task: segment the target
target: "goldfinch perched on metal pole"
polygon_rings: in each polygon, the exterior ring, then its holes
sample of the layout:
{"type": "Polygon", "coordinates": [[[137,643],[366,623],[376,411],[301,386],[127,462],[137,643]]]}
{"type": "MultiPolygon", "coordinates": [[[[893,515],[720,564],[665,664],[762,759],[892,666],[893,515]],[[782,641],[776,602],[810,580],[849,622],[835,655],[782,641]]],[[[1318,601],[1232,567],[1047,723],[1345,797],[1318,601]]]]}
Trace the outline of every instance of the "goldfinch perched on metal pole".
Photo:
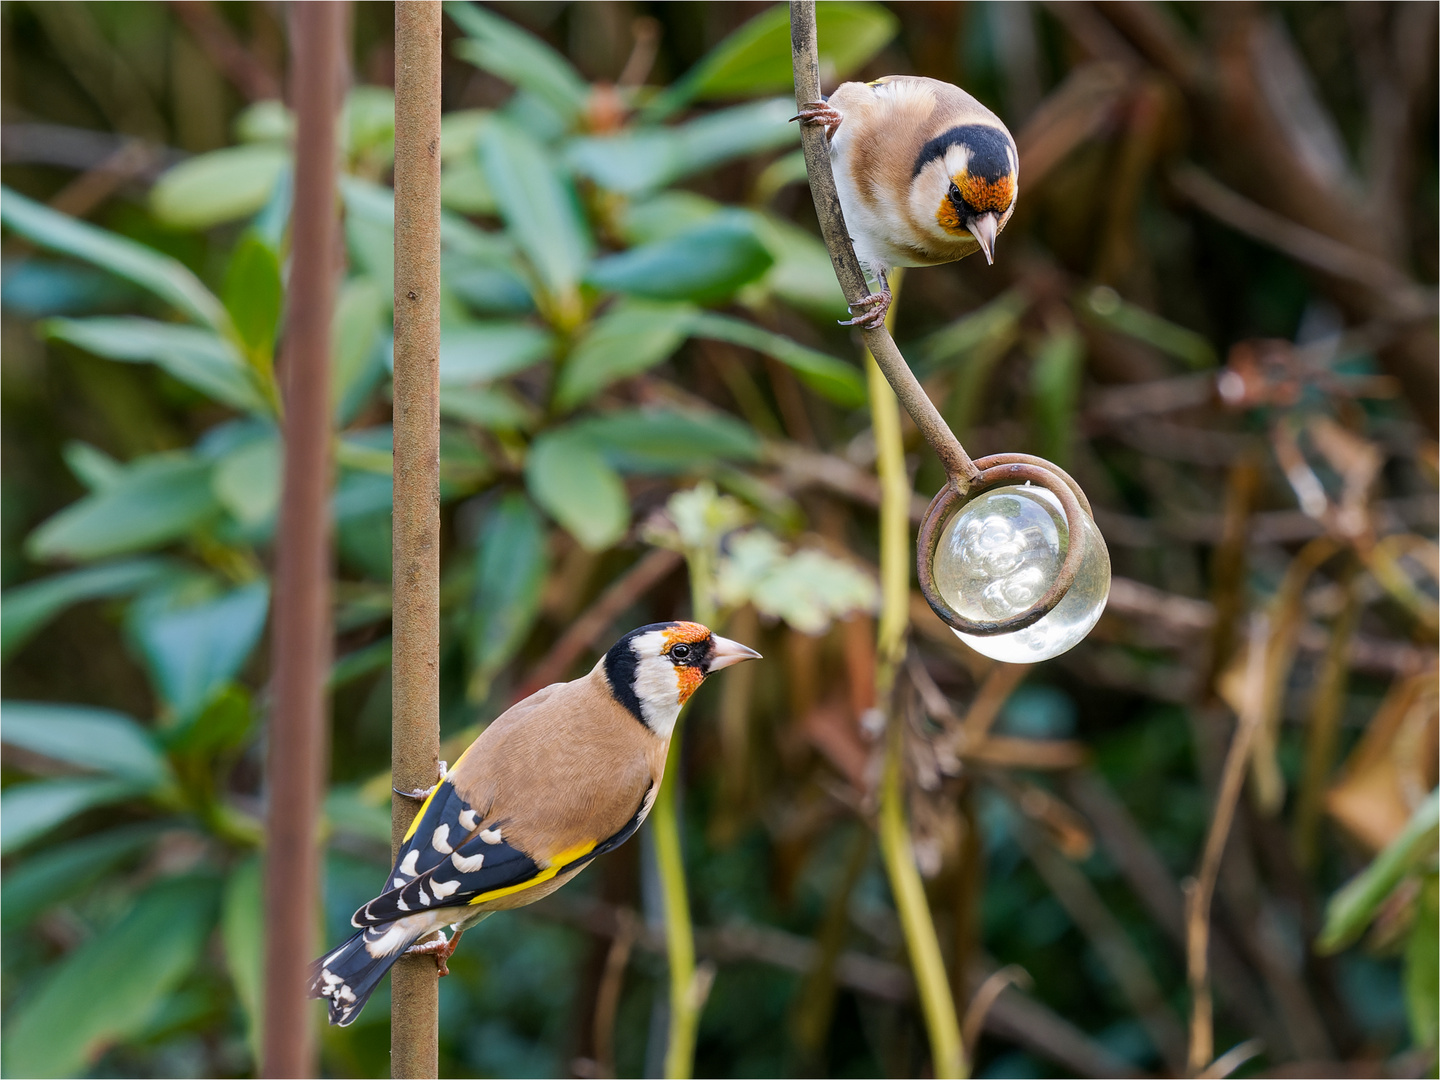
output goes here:
{"type": "Polygon", "coordinates": [[[964,90],[937,80],[915,76],[887,76],[870,83],[846,82],[823,101],[806,104],[794,119],[825,125],[841,208],[859,260],[881,289],[858,302],[868,310],[842,325],[882,326],[891,297],[887,276],[891,267],[935,265],[964,258],[978,250],[993,264],[995,241],[1012,216],[1018,192],[1018,153],[1012,136],[997,116],[964,90]]]}
{"type": "Polygon", "coordinates": [[[670,737],[682,706],[709,674],[761,655],[694,622],[671,622],[645,625],[623,636],[584,678],[539,689],[494,720],[429,792],[410,793],[425,800],[407,834],[384,890],[351,917],[359,932],[313,964],[310,994],[327,1000],[331,1024],[350,1025],[389,968],[406,952],[435,954],[442,975],[463,931],[496,910],[525,906],[555,891],[597,856],[620,845],[637,830],[652,807],[661,783],[670,737]],[[452,926],[453,936],[420,940],[452,926]]]}

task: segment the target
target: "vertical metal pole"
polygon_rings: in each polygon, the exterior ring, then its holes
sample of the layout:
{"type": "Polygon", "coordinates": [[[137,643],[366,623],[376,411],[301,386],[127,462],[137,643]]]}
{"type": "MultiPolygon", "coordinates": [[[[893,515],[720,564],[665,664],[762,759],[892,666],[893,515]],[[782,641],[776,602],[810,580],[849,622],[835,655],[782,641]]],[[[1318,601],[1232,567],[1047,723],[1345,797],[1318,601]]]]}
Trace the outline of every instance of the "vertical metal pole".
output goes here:
{"type": "Polygon", "coordinates": [[[329,368],[336,265],[336,126],[341,94],[341,52],[347,12],[343,3],[297,3],[292,20],[291,85],[298,123],[291,268],[283,350],[284,402],[284,467],[274,597],[273,665],[275,702],[269,732],[265,903],[266,933],[263,1076],[304,1077],[317,1075],[305,983],[307,963],[313,954],[318,896],[317,821],[323,786],[326,749],[325,679],[331,655],[329,490],[330,472],[329,368]]]}
{"type": "MultiPolygon", "coordinates": [[[[440,239],[441,4],[432,0],[401,0],[395,4],[395,162],[393,616],[392,776],[400,789],[427,788],[435,783],[439,749],[439,419],[438,406],[440,239]]],[[[431,957],[402,958],[392,969],[392,1076],[435,1077],[438,1072],[438,981],[436,965],[431,957]]],[[[392,803],[392,856],[418,808],[413,801],[396,797],[392,803]]]]}

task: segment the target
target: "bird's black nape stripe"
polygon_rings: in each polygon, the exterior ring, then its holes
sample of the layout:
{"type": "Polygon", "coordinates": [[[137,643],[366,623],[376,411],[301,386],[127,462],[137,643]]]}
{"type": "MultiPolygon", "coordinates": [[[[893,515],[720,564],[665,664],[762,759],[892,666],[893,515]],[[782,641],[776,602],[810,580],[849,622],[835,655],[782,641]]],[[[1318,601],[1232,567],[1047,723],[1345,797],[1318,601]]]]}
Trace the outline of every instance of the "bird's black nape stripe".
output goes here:
{"type": "Polygon", "coordinates": [[[632,645],[633,639],[649,632],[666,629],[675,625],[672,621],[645,625],[626,634],[613,645],[605,656],[604,665],[605,674],[615,699],[642,724],[647,724],[635,686],[638,664],[638,659],[632,645]]]}
{"type": "Polygon", "coordinates": [[[912,180],[932,161],[943,158],[951,146],[966,145],[971,152],[968,168],[970,174],[988,181],[995,181],[1011,173],[1010,142],[1004,131],[988,125],[969,124],[953,127],[928,141],[918,153],[912,172],[912,180]]]}

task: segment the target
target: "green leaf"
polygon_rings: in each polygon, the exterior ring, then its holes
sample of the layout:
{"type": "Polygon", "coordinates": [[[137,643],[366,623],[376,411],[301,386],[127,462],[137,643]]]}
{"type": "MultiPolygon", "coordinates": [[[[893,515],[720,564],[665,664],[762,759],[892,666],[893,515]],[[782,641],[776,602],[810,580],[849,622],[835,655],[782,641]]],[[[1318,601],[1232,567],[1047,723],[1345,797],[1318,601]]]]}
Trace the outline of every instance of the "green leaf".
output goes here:
{"type": "Polygon", "coordinates": [[[639,374],[662,362],[672,355],[688,335],[697,310],[687,304],[665,304],[623,299],[596,321],[576,344],[561,371],[556,392],[556,405],[567,410],[587,401],[605,387],[618,380],[639,374]]]}
{"type": "Polygon", "coordinates": [[[159,1011],[169,994],[194,967],[214,922],[217,894],[214,882],[200,878],[162,880],[140,896],[126,916],[109,931],[91,938],[60,961],[44,986],[12,1013],[4,1044],[6,1074],[13,1076],[62,1077],[84,1072],[106,1048],[142,1032],[159,1011]]]}
{"type": "Polygon", "coordinates": [[[573,187],[556,169],[541,146],[516,126],[497,117],[482,132],[478,143],[481,163],[509,231],[552,297],[565,297],[573,292],[590,258],[592,242],[573,187]]]}
{"type": "Polygon", "coordinates": [[[529,285],[515,270],[513,256],[505,256],[503,262],[475,260],[459,256],[442,258],[442,287],[473,311],[483,314],[523,314],[533,311],[535,307],[529,285]]]}
{"type": "Polygon", "coordinates": [[[181,229],[204,229],[249,216],[264,206],[290,159],[290,149],[270,143],[249,143],[195,155],[166,170],[150,191],[150,211],[163,222],[181,229]]]}
{"type": "Polygon", "coordinates": [[[442,385],[487,383],[514,374],[546,359],[552,354],[554,343],[552,335],[531,323],[519,321],[486,321],[443,326],[440,349],[440,380],[442,385]]]}
{"type": "Polygon", "coordinates": [[[123,476],[124,465],[96,447],[78,440],[71,440],[62,449],[62,458],[74,476],[90,491],[98,491],[108,487],[123,476]]]}
{"type": "Polygon", "coordinates": [[[172,376],[222,404],[253,413],[267,415],[272,411],[240,353],[228,340],[211,330],[136,317],[100,317],[83,319],[48,319],[42,330],[52,339],[65,341],[94,354],[122,362],[156,364],[172,376]]]}
{"type": "Polygon", "coordinates": [[[189,454],[173,452],[140,458],[126,466],[123,476],[104,489],[84,497],[46,520],[27,540],[26,551],[33,558],[43,560],[65,559],[87,561],[127,552],[158,547],[185,536],[215,516],[221,510],[210,485],[211,463],[189,454]]]}
{"type": "Polygon", "coordinates": [[[50,209],[4,187],[0,192],[0,221],[36,245],[83,260],[133,282],[150,291],[194,320],[222,332],[228,329],[229,318],[219,300],[179,261],[133,241],[50,209]]]}
{"type": "Polygon", "coordinates": [[[0,896],[0,917],[6,930],[21,928],[51,907],[76,898],[118,866],[154,842],[164,825],[149,822],[107,830],[32,853],[9,868],[3,877],[3,892],[0,896]]]}
{"type": "Polygon", "coordinates": [[[727,212],[715,215],[682,234],[602,259],[592,266],[586,280],[597,287],[656,300],[689,300],[703,303],[721,301],[766,272],[774,260],[757,235],[747,215],[727,212]]]}
{"type": "Polygon", "coordinates": [[[716,581],[717,596],[724,605],[733,607],[752,602],[759,612],[783,620],[800,632],[813,635],[824,633],[832,622],[856,611],[874,612],[878,607],[879,591],[874,577],[854,565],[816,550],[802,550],[791,555],[777,538],[761,529],[753,529],[730,537],[719,566],[716,581]]]}
{"type": "Polygon", "coordinates": [[[153,584],[171,573],[171,565],[164,560],[152,558],[138,558],[98,565],[57,574],[7,590],[0,605],[0,659],[8,658],[54,617],[70,606],[87,600],[130,595],[153,584]]]}
{"type": "Polygon", "coordinates": [[[1084,340],[1072,324],[1055,327],[1039,345],[1031,371],[1031,389],[1034,407],[1035,436],[1041,455],[1062,466],[1069,457],[1085,353],[1084,340]]]}
{"type": "Polygon", "coordinates": [[[487,109],[466,109],[446,112],[441,119],[441,145],[440,149],[442,165],[475,160],[479,133],[489,121],[494,111],[487,109]]]}
{"type": "Polygon", "coordinates": [[[263,866],[259,856],[253,856],[238,864],[230,873],[224,887],[220,925],[226,965],[239,1000],[245,1012],[247,1041],[256,1064],[261,1062],[265,947],[263,895],[263,866]]]}
{"type": "Polygon", "coordinates": [[[572,425],[544,432],[533,441],[526,458],[525,473],[528,490],[537,503],[587,550],[602,551],[612,546],[624,536],[629,526],[630,516],[628,497],[620,476],[605,460],[600,450],[585,433],[572,425]]]}
{"type": "Polygon", "coordinates": [[[483,386],[474,387],[450,386],[441,394],[439,409],[442,417],[467,422],[488,430],[512,431],[527,430],[536,425],[539,419],[537,410],[508,388],[483,386]]]}
{"type": "Polygon", "coordinates": [[[378,804],[369,797],[359,785],[337,785],[330,788],[326,796],[323,809],[325,822],[333,829],[374,843],[389,844],[391,836],[390,796],[386,792],[383,804],[378,804]]]}
{"type": "Polygon", "coordinates": [[[1323,954],[1336,952],[1358,939],[1374,918],[1383,902],[1406,875],[1412,872],[1421,860],[1434,858],[1440,825],[1440,788],[1436,788],[1414,813],[1402,832],[1377,855],[1370,865],[1333,895],[1326,908],[1324,925],[1316,942],[1316,949],[1323,954]]]}
{"type": "Polygon", "coordinates": [[[747,425],[723,413],[667,409],[635,409],[619,411],[575,422],[567,429],[591,440],[612,467],[624,473],[674,473],[709,467],[720,461],[758,461],[761,449],[760,440],[747,425]]]}
{"type": "Polygon", "coordinates": [[[212,488],[218,501],[242,525],[253,528],[273,523],[277,514],[281,496],[281,480],[283,448],[278,432],[266,437],[243,442],[217,459],[212,476],[212,488]]]}
{"type": "Polygon", "coordinates": [[[228,264],[223,294],[225,304],[240,338],[251,351],[268,357],[272,353],[280,315],[283,290],[278,254],[258,235],[251,231],[244,234],[232,253],[228,264]]]}
{"type": "MultiPolygon", "coordinates": [[[[668,113],[693,100],[746,97],[783,92],[793,83],[788,8],[778,4],[749,20],[717,45],[651,107],[654,112],[668,113]]],[[[829,80],[842,79],[856,71],[879,52],[899,32],[899,19],[878,4],[831,0],[816,6],[817,36],[820,66],[829,80]]]]}
{"type": "MultiPolygon", "coordinates": [[[[384,670],[390,666],[392,657],[392,638],[388,635],[337,658],[332,665],[328,681],[329,689],[334,690],[362,677],[384,670]]],[[[390,612],[388,594],[381,614],[388,618],[390,612]]],[[[344,620],[337,616],[337,624],[343,624],[344,620]]],[[[352,604],[352,611],[359,605],[352,604]]]]}
{"type": "Polygon", "coordinates": [[[731,160],[799,143],[799,129],[789,121],[794,112],[793,99],[779,98],[717,111],[673,127],[632,128],[613,135],[579,137],[569,142],[565,156],[573,168],[609,190],[629,194],[651,191],[687,177],[710,171],[731,160]]]}
{"type": "Polygon", "coordinates": [[[581,117],[590,93],[589,86],[567,59],[534,36],[494,13],[472,3],[449,2],[445,4],[445,11],[468,37],[453,44],[455,55],[540,98],[561,116],[569,126],[574,126],[581,117]]]}
{"type": "Polygon", "coordinates": [[[916,356],[915,368],[928,376],[947,365],[965,362],[976,350],[988,350],[998,346],[1007,347],[1014,341],[1019,321],[1031,305],[1031,300],[1022,289],[1012,288],[981,307],[972,311],[923,339],[913,350],[916,356]]]}
{"type": "Polygon", "coordinates": [[[476,157],[473,152],[469,157],[445,165],[442,171],[441,184],[441,206],[459,213],[478,216],[488,216],[497,213],[498,205],[476,157]]]}
{"type": "Polygon", "coordinates": [[[133,779],[109,777],[75,777],[9,785],[0,794],[0,855],[10,854],[73,817],[93,807],[123,800],[144,793],[149,787],[133,779]]]}
{"type": "Polygon", "coordinates": [[[850,364],[739,319],[711,312],[702,312],[697,316],[691,331],[694,336],[729,342],[767,355],[793,369],[803,382],[819,393],[838,404],[848,408],[857,408],[864,405],[868,399],[864,378],[861,372],[850,364]]]}
{"type": "Polygon", "coordinates": [[[840,288],[827,250],[822,242],[810,232],[776,216],[758,213],[751,215],[758,235],[774,259],[773,267],[757,284],[757,288],[771,294],[813,316],[837,319],[847,317],[848,310],[844,295],[840,288]]]}
{"type": "Polygon", "coordinates": [[[467,694],[472,701],[484,701],[495,676],[517,652],[536,621],[548,566],[546,529],[538,512],[523,494],[511,493],[502,498],[482,527],[475,560],[476,585],[469,643],[471,671],[467,694]]]}
{"type": "Polygon", "coordinates": [[[222,685],[190,723],[164,731],[167,749],[173,754],[212,758],[220,752],[238,747],[246,741],[254,726],[255,712],[249,690],[233,681],[222,685]]]}
{"type": "Polygon", "coordinates": [[[1416,910],[1405,948],[1403,976],[1407,1009],[1413,1041],[1433,1056],[1437,1048],[1437,1019],[1440,1015],[1440,958],[1440,932],[1436,929],[1440,921],[1440,880],[1435,873],[1429,873],[1423,880],[1421,891],[1415,902],[1416,910]]]}
{"type": "Polygon", "coordinates": [[[113,310],[134,305],[138,293],[133,287],[96,268],[38,256],[6,259],[0,291],[5,311],[30,319],[67,314],[82,314],[97,310],[113,310]]]}
{"type": "Polygon", "coordinates": [[[295,115],[280,101],[272,99],[257,102],[241,110],[234,120],[233,128],[236,139],[241,142],[269,142],[286,144],[294,138],[296,127],[295,115]]]}
{"type": "Polygon", "coordinates": [[[1194,370],[1212,369],[1218,366],[1219,358],[1214,348],[1207,339],[1195,332],[1171,322],[1139,306],[1123,300],[1112,288],[1098,286],[1085,295],[1077,306],[1096,324],[1106,329],[1137,339],[1181,361],[1194,370]]]}
{"type": "Polygon", "coordinates": [[[661,191],[639,200],[630,202],[623,207],[618,224],[619,233],[629,245],[636,246],[670,238],[688,231],[726,209],[723,205],[705,197],[682,189],[661,191]]]}
{"type": "Polygon", "coordinates": [[[139,642],[157,690],[180,721],[191,719],[207,706],[221,688],[239,673],[262,633],[269,609],[270,592],[268,582],[258,581],[211,599],[179,608],[163,602],[142,607],[132,613],[139,642]]]}
{"type": "Polygon", "coordinates": [[[393,160],[395,103],[393,91],[385,87],[361,85],[353,88],[347,96],[343,111],[341,127],[345,138],[345,152],[352,159],[367,157],[387,162],[393,160]]]}
{"type": "Polygon", "coordinates": [[[374,279],[363,276],[349,279],[341,289],[334,315],[333,329],[331,398],[337,424],[342,426],[354,416],[385,371],[381,337],[391,300],[374,279]]]}
{"type": "Polygon", "coordinates": [[[166,760],[149,732],[132,718],[121,713],[91,706],[15,701],[6,701],[0,708],[0,737],[7,744],[68,764],[135,781],[143,786],[154,787],[164,783],[170,775],[166,760]]]}

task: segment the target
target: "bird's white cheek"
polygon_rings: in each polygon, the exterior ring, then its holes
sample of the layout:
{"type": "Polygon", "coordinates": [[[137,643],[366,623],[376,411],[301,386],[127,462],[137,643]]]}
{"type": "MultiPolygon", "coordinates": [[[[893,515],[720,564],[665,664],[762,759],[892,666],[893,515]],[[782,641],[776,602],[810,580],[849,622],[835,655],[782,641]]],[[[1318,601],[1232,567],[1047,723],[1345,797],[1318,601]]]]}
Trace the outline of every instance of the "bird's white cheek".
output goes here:
{"type": "Polygon", "coordinates": [[[645,716],[647,725],[662,738],[668,737],[678,716],[680,707],[679,690],[674,667],[669,660],[662,657],[650,657],[641,662],[636,673],[635,689],[645,716]]]}

